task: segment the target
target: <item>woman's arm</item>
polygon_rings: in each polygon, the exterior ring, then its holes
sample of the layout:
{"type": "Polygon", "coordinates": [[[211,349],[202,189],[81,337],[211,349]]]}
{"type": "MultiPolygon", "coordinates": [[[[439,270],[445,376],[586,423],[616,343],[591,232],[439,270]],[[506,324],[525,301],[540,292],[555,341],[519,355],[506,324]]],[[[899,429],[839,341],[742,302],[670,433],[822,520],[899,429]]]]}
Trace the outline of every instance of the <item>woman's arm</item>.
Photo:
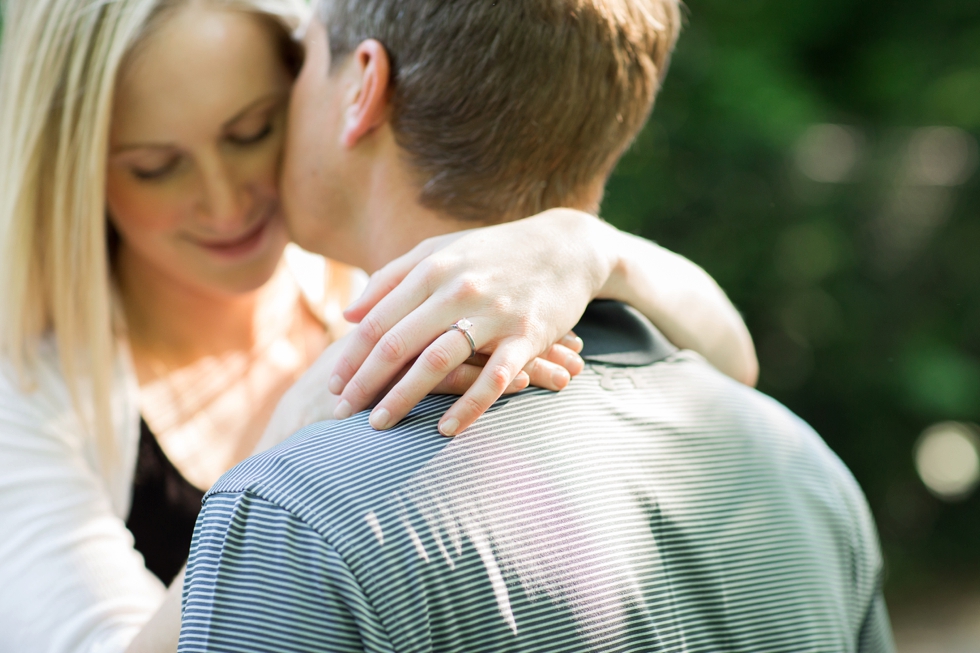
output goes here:
{"type": "Polygon", "coordinates": [[[79,653],[96,650],[116,653],[123,651],[164,599],[165,587],[146,569],[107,486],[123,474],[120,466],[103,477],[94,470],[88,445],[52,356],[35,372],[36,390],[24,394],[14,382],[0,377],[0,583],[0,649],[12,651],[47,651],[53,653],[79,653]]]}
{"type": "Polygon", "coordinates": [[[752,338],[740,315],[714,279],[698,266],[687,259],[645,239],[622,232],[603,223],[611,250],[616,252],[612,273],[596,297],[621,301],[634,307],[654,323],[667,338],[680,348],[696,351],[721,372],[747,385],[755,386],[758,376],[758,364],[752,338]]]}
{"type": "Polygon", "coordinates": [[[738,313],[713,281],[695,265],[648,242],[624,234],[593,216],[569,209],[556,209],[519,221],[429,239],[375,274],[363,296],[344,313],[348,319],[359,323],[329,382],[330,391],[339,395],[338,419],[367,407],[402,367],[418,356],[412,368],[374,408],[371,423],[381,429],[397,423],[441,379],[469,356],[470,347],[457,332],[446,332],[449,325],[466,316],[472,322],[477,351],[490,356],[482,375],[440,421],[440,431],[451,436],[463,430],[488,408],[521,369],[574,326],[592,298],[613,297],[633,302],[680,345],[694,348],[741,381],[754,381],[754,349],[738,313]]]}
{"type": "Polygon", "coordinates": [[[157,611],[143,627],[126,649],[125,653],[176,653],[180,632],[183,585],[185,570],[182,569],[170,586],[163,602],[157,611]]]}

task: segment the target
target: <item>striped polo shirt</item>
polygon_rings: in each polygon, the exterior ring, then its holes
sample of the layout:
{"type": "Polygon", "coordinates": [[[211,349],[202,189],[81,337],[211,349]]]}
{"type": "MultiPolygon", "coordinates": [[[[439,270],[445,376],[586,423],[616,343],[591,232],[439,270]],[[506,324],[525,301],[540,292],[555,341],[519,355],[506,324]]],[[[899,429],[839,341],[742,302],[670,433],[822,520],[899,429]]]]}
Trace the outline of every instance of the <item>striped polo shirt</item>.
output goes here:
{"type": "Polygon", "coordinates": [[[872,519],[859,487],[842,463],[807,425],[775,401],[718,373],[695,353],[673,350],[643,317],[618,303],[593,303],[577,330],[586,342],[587,369],[559,394],[533,389],[503,399],[459,438],[440,437],[436,422],[456,398],[435,396],[424,399],[398,427],[380,433],[369,426],[366,412],[343,421],[312,424],[275,449],[245,461],[222,478],[207,495],[195,534],[186,578],[179,651],[388,651],[892,651],[890,629],[880,590],[882,562],[872,519]]]}

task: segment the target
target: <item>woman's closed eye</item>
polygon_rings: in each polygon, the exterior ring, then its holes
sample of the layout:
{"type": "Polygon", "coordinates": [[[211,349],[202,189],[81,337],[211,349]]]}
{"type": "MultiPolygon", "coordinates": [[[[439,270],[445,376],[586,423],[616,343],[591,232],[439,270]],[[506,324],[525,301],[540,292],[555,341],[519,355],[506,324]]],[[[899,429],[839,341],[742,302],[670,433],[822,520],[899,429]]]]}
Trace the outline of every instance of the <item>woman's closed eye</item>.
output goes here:
{"type": "Polygon", "coordinates": [[[176,169],[180,161],[180,157],[176,156],[159,165],[151,167],[135,166],[131,166],[132,174],[138,179],[146,181],[152,181],[159,180],[164,178],[176,169]]]}
{"type": "Polygon", "coordinates": [[[236,133],[231,133],[226,137],[230,142],[236,145],[245,146],[256,144],[264,140],[273,133],[273,123],[270,121],[265,123],[261,128],[248,131],[243,130],[236,133]]]}

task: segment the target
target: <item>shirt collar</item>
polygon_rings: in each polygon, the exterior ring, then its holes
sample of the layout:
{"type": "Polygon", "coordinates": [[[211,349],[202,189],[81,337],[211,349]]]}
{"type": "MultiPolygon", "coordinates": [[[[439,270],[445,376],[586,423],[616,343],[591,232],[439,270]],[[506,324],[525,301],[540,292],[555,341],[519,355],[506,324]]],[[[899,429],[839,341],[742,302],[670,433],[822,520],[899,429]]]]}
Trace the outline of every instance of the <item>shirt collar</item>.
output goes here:
{"type": "Polygon", "coordinates": [[[585,342],[581,357],[589,362],[625,366],[642,366],[649,365],[664,359],[677,351],[676,347],[672,344],[641,314],[630,306],[612,300],[595,300],[588,307],[574,331],[585,342]]]}

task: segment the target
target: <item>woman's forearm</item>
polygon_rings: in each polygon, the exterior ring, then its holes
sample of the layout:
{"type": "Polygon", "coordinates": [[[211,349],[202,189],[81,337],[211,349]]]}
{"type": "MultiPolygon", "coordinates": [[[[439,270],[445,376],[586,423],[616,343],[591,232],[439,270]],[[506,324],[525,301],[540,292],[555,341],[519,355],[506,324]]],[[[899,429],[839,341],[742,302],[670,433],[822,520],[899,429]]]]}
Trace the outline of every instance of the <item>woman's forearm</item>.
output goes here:
{"type": "Polygon", "coordinates": [[[618,300],[631,305],[653,322],[667,338],[679,347],[696,351],[723,373],[747,385],[754,386],[758,377],[758,364],[753,341],[740,315],[717,283],[701,268],[687,259],[647,240],[619,231],[603,223],[603,239],[616,254],[613,271],[598,297],[618,300]]]}
{"type": "Polygon", "coordinates": [[[169,587],[166,598],[158,610],[137,635],[127,648],[125,653],[176,653],[180,631],[182,590],[185,570],[181,570],[169,587]]]}

